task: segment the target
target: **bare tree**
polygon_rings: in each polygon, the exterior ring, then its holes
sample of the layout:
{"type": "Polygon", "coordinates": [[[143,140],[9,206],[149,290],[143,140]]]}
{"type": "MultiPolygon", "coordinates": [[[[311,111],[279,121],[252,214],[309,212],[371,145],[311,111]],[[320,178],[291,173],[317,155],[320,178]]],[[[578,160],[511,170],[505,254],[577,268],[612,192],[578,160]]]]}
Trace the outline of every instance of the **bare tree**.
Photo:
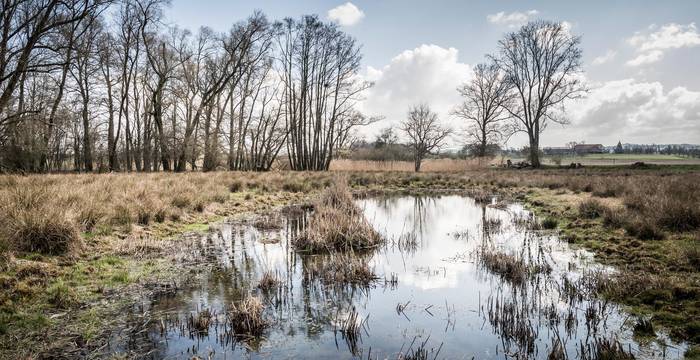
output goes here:
{"type": "Polygon", "coordinates": [[[507,34],[503,40],[499,41],[499,54],[493,58],[505,75],[505,80],[512,89],[515,100],[505,108],[514,119],[515,130],[526,132],[529,139],[530,159],[534,167],[540,167],[539,152],[539,137],[550,122],[566,125],[567,121],[563,116],[565,101],[582,96],[586,90],[579,76],[581,69],[581,58],[580,37],[572,35],[565,24],[547,21],[534,21],[523,26],[520,30],[507,34]]]}
{"type": "Polygon", "coordinates": [[[503,78],[503,74],[495,63],[479,64],[475,67],[473,80],[459,87],[458,91],[464,100],[452,113],[468,122],[466,133],[468,137],[467,144],[473,147],[476,156],[481,157],[486,156],[489,145],[497,144],[507,137],[508,133],[507,129],[502,123],[507,117],[507,112],[504,108],[510,99],[508,85],[503,78]]]}
{"type": "Polygon", "coordinates": [[[431,111],[428,105],[424,104],[420,104],[409,109],[407,120],[401,124],[401,129],[409,139],[407,146],[410,148],[414,159],[414,167],[416,172],[420,171],[421,164],[424,158],[437,150],[443,145],[445,140],[451,133],[451,129],[443,127],[439,122],[437,113],[431,111]]]}
{"type": "Polygon", "coordinates": [[[284,87],[285,118],[289,135],[287,145],[287,150],[291,168],[295,170],[327,170],[340,140],[338,136],[341,119],[348,119],[359,94],[371,85],[358,79],[357,75],[360,65],[361,55],[355,39],[340,31],[336,24],[326,24],[320,21],[317,16],[304,16],[298,21],[287,19],[277,24],[280,66],[284,87]]]}

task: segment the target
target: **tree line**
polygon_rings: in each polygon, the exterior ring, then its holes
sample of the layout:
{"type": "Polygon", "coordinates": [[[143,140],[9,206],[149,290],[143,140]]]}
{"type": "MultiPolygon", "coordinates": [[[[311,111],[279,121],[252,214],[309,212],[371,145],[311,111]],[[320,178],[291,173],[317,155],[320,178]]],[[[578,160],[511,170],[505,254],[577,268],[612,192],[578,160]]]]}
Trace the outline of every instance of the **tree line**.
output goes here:
{"type": "MultiPolygon", "coordinates": [[[[0,171],[42,172],[65,171],[106,171],[267,170],[280,161],[293,170],[326,170],[340,149],[349,149],[357,128],[379,120],[361,113],[354,107],[370,84],[358,77],[362,57],[359,44],[336,25],[322,21],[315,15],[272,21],[259,11],[221,33],[205,27],[194,32],[169,24],[162,11],[168,0],[0,0],[0,171]]],[[[566,123],[562,109],[567,100],[579,97],[585,90],[580,81],[580,38],[570,34],[565,24],[536,20],[505,36],[494,55],[488,55],[486,64],[476,65],[473,78],[458,90],[465,101],[451,112],[469,123],[464,137],[476,155],[483,156],[517,130],[528,134],[533,166],[539,166],[539,136],[549,123],[566,123]]],[[[424,157],[438,150],[454,132],[438,120],[436,113],[423,103],[412,106],[399,128],[418,172],[424,157]]]]}
{"type": "Polygon", "coordinates": [[[347,144],[357,126],[374,121],[354,109],[360,93],[370,85],[358,78],[361,56],[359,44],[334,24],[322,22],[316,15],[271,22],[259,11],[222,33],[204,27],[195,32],[168,25],[162,14],[166,0],[2,0],[0,26],[0,164],[3,171],[45,172],[56,171],[183,171],[192,169],[267,170],[284,153],[292,170],[326,170],[337,149],[347,144]]]}

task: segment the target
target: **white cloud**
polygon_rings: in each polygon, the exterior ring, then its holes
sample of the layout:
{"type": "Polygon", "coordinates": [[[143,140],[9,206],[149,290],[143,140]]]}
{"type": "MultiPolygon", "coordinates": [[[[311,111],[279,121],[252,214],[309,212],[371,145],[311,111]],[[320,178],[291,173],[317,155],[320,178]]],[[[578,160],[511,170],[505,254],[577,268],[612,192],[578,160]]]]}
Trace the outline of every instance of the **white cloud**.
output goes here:
{"type": "Polygon", "coordinates": [[[585,99],[570,105],[567,112],[572,124],[564,128],[554,126],[543,134],[546,138],[547,145],[559,145],[572,140],[582,140],[610,145],[618,141],[640,143],[697,143],[700,138],[700,92],[688,90],[684,87],[676,87],[666,91],[660,82],[640,82],[633,79],[625,79],[593,84],[591,92],[585,99]]]}
{"type": "Polygon", "coordinates": [[[687,47],[692,47],[700,45],[700,35],[694,22],[686,25],[671,23],[658,28],[656,25],[652,25],[644,32],[637,32],[631,37],[627,39],[627,43],[634,47],[638,54],[635,58],[627,62],[627,65],[634,66],[638,66],[653,63],[662,59],[665,51],[672,49],[677,49],[687,47]]]}
{"type": "Polygon", "coordinates": [[[350,2],[346,2],[346,3],[338,6],[328,11],[327,17],[332,20],[343,26],[351,26],[356,24],[365,17],[365,13],[356,6],[350,2]]]}
{"type": "Polygon", "coordinates": [[[421,103],[425,103],[431,106],[432,110],[438,113],[443,123],[458,128],[462,124],[450,124],[449,111],[461,100],[455,88],[472,77],[472,66],[458,61],[458,50],[454,48],[444,48],[437,45],[428,45],[424,44],[412,50],[406,50],[393,58],[390,63],[380,69],[368,67],[364,79],[374,82],[374,86],[368,90],[363,101],[359,105],[360,110],[371,115],[383,115],[387,119],[364,131],[368,135],[373,134],[380,128],[391,126],[396,126],[405,119],[409,107],[421,103]]]}
{"type": "Polygon", "coordinates": [[[531,18],[539,13],[537,10],[529,10],[524,12],[513,12],[511,13],[499,12],[495,14],[487,15],[488,22],[495,24],[502,25],[506,25],[509,27],[516,27],[521,25],[527,22],[531,18]]]}
{"type": "Polygon", "coordinates": [[[601,65],[607,63],[611,61],[616,57],[617,53],[616,51],[612,50],[608,50],[606,53],[593,59],[592,64],[595,65],[601,65]]]}
{"type": "Polygon", "coordinates": [[[657,62],[663,58],[663,52],[659,50],[653,50],[655,51],[646,52],[638,55],[634,58],[626,62],[626,65],[631,66],[639,66],[653,63],[657,62]]]}

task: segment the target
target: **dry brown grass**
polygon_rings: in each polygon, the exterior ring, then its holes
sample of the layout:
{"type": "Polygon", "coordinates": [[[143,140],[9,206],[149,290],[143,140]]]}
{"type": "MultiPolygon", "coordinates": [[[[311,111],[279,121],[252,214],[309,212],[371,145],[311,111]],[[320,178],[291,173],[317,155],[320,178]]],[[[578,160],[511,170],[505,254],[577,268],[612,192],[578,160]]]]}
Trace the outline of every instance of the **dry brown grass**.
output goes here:
{"type": "MultiPolygon", "coordinates": [[[[371,171],[369,172],[384,171],[414,172],[414,166],[413,162],[407,161],[380,161],[358,160],[339,159],[331,161],[330,170],[337,171],[371,171]]],[[[421,168],[421,172],[458,172],[483,169],[495,164],[497,160],[487,159],[428,159],[423,161],[421,168]]]]}
{"type": "Polygon", "coordinates": [[[365,218],[362,212],[353,201],[352,196],[344,180],[339,180],[335,185],[325,190],[317,200],[312,218],[307,227],[300,235],[293,240],[293,245],[299,250],[316,253],[323,252],[365,250],[375,248],[382,243],[383,239],[365,218]]]}
{"type": "Polygon", "coordinates": [[[261,279],[258,284],[258,288],[259,288],[264,291],[268,291],[273,289],[277,287],[280,283],[280,281],[276,275],[271,272],[267,271],[266,271],[261,278],[261,279]]]}
{"type": "Polygon", "coordinates": [[[260,298],[253,296],[248,296],[239,302],[230,304],[227,310],[226,315],[227,323],[235,335],[256,336],[260,336],[268,326],[268,322],[264,318],[264,305],[260,298]]]}
{"type": "Polygon", "coordinates": [[[304,268],[306,275],[312,279],[319,279],[325,284],[342,286],[351,284],[353,285],[368,286],[375,282],[378,278],[364,257],[351,254],[334,253],[329,255],[311,256],[307,257],[304,262],[304,268]]]}
{"type": "MultiPolygon", "coordinates": [[[[46,254],[57,255],[68,253],[80,244],[80,233],[90,235],[130,234],[136,226],[149,226],[170,220],[176,222],[190,222],[208,214],[230,214],[240,203],[244,196],[252,200],[251,194],[263,194],[267,193],[284,194],[290,182],[303,183],[316,190],[327,186],[334,175],[329,173],[263,173],[218,172],[212,173],[84,174],[12,176],[0,176],[0,251],[38,252],[46,254]],[[247,191],[245,195],[232,194],[232,190],[247,191]]],[[[250,203],[245,208],[260,207],[257,203],[250,203]]]]}

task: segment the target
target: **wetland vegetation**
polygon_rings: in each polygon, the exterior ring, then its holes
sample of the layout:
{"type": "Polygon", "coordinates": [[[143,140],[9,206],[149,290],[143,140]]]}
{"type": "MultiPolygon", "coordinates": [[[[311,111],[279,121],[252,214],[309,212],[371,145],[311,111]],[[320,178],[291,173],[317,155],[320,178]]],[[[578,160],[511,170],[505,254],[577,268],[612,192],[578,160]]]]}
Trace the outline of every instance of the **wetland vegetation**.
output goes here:
{"type": "Polygon", "coordinates": [[[683,169],[666,168],[653,170],[599,169],[569,170],[488,170],[454,173],[345,172],[341,173],[219,173],[2,176],[2,205],[2,352],[9,357],[48,354],[145,354],[157,348],[158,354],[187,354],[192,331],[216,353],[295,351],[285,327],[306,329],[304,342],[342,355],[392,357],[424,352],[449,358],[462,346],[475,346],[471,353],[489,358],[498,352],[527,357],[556,356],[600,358],[592,354],[621,349],[641,357],[665,353],[667,357],[694,356],[698,325],[698,249],[697,173],[683,169]],[[463,343],[466,328],[489,346],[463,343]],[[313,249],[297,245],[310,234],[323,245],[313,249]],[[403,319],[406,327],[382,328],[403,319]],[[209,334],[225,335],[225,347],[209,334]],[[596,334],[583,344],[581,334],[596,334]],[[148,335],[137,342],[129,334],[148,335]]]}

